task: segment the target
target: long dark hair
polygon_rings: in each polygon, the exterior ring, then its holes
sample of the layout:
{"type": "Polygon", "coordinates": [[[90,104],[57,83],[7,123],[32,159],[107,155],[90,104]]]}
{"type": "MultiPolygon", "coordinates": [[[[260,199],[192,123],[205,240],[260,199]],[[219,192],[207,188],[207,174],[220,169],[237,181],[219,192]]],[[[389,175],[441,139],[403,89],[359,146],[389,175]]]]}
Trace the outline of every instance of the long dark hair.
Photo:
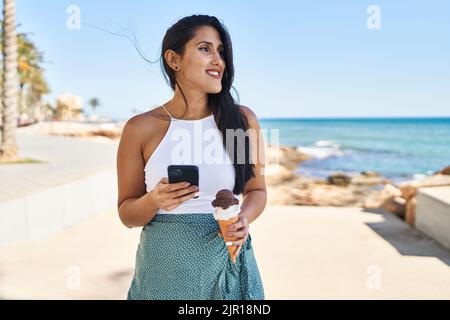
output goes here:
{"type": "Polygon", "coordinates": [[[238,157],[238,151],[242,151],[243,148],[236,141],[232,141],[233,151],[227,148],[226,137],[226,129],[234,129],[232,130],[242,129],[245,133],[249,128],[249,124],[239,105],[235,101],[230,92],[231,88],[236,92],[232,85],[234,78],[234,71],[232,45],[231,39],[228,31],[224,25],[214,16],[202,15],[192,15],[183,18],[178,21],[168,29],[163,39],[160,59],[163,73],[167,82],[174,91],[177,84],[188,109],[188,103],[180,85],[176,80],[175,74],[164,59],[165,52],[170,49],[174,51],[182,56],[184,52],[186,43],[194,37],[197,29],[203,26],[210,26],[215,28],[220,35],[223,46],[223,57],[225,64],[225,68],[222,79],[222,91],[216,94],[208,94],[208,107],[213,114],[218,128],[221,132],[223,140],[223,144],[227,151],[235,171],[235,183],[233,191],[235,195],[241,194],[244,190],[245,185],[248,180],[255,176],[254,171],[254,165],[249,162],[249,150],[250,146],[249,137],[245,135],[244,151],[245,149],[244,161],[236,161],[243,156],[238,157]]]}

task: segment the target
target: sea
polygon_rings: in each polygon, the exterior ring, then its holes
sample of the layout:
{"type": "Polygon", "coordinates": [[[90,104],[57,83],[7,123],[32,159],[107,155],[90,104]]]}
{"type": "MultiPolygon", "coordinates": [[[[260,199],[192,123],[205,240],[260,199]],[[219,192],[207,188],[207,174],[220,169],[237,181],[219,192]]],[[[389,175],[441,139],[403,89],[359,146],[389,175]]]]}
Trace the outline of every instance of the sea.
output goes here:
{"type": "Polygon", "coordinates": [[[351,176],[356,175],[363,171],[376,171],[395,183],[418,178],[432,174],[450,164],[450,117],[443,118],[325,118],[301,118],[275,119],[265,118],[259,120],[262,129],[267,129],[266,143],[271,144],[271,138],[275,139],[270,130],[278,129],[280,145],[290,145],[309,155],[312,159],[302,162],[299,166],[297,172],[304,175],[324,178],[335,172],[342,172],[351,176]]]}

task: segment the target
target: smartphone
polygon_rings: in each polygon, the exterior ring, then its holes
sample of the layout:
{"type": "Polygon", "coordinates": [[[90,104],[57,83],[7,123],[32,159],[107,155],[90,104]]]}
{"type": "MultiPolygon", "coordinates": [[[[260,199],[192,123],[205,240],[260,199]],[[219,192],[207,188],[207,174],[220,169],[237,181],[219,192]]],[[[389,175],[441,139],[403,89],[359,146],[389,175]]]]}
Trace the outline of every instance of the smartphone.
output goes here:
{"type": "MultiPolygon", "coordinates": [[[[169,183],[188,182],[192,185],[195,185],[199,187],[199,171],[198,166],[194,165],[169,165],[167,169],[168,171],[168,177],[169,183]]],[[[193,197],[198,198],[199,196],[193,197]]]]}

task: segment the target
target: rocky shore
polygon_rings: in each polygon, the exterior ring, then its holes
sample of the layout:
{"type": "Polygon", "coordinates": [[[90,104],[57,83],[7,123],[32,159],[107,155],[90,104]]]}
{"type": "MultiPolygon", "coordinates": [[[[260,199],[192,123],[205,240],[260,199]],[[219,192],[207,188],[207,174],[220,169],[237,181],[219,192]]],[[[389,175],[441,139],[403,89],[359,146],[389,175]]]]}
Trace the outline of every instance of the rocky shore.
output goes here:
{"type": "MultiPolygon", "coordinates": [[[[450,185],[450,166],[436,172],[432,175],[415,180],[407,181],[397,185],[377,172],[364,171],[354,177],[340,172],[336,172],[325,179],[301,175],[296,172],[302,161],[308,160],[309,156],[303,153],[293,146],[283,146],[267,145],[265,174],[268,192],[268,204],[281,205],[334,206],[344,207],[349,206],[361,207],[370,210],[382,209],[396,214],[404,219],[410,224],[414,225],[415,199],[417,188],[424,187],[450,185]]],[[[113,123],[98,123],[66,121],[39,122],[39,130],[48,134],[76,137],[101,137],[114,140],[119,139],[125,122],[113,123]]]]}
{"type": "Polygon", "coordinates": [[[421,187],[443,186],[450,185],[450,166],[446,167],[432,175],[415,180],[406,181],[397,185],[377,172],[365,171],[355,176],[350,176],[344,173],[336,172],[325,179],[303,176],[295,172],[301,162],[309,158],[294,147],[283,146],[279,147],[268,145],[267,162],[265,174],[268,190],[268,204],[291,205],[327,206],[337,206],[342,207],[355,206],[370,210],[383,210],[391,212],[406,220],[409,224],[414,225],[414,221],[417,189],[421,187]]]}
{"type": "Polygon", "coordinates": [[[298,151],[296,147],[268,145],[266,170],[265,173],[268,190],[268,200],[269,204],[290,205],[337,206],[357,206],[362,207],[367,198],[375,193],[376,187],[385,184],[391,182],[376,172],[362,172],[360,175],[352,177],[345,174],[337,172],[324,179],[301,175],[295,172],[301,163],[301,162],[309,159],[308,156],[298,151]]]}

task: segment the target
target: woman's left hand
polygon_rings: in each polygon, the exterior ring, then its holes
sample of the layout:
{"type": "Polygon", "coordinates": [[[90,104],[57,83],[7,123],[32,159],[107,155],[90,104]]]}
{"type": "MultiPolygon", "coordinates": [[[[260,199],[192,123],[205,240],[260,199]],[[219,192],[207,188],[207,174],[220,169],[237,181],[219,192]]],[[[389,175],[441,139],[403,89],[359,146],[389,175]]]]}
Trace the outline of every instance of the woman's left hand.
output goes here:
{"type": "Polygon", "coordinates": [[[247,219],[243,215],[239,214],[239,218],[237,222],[228,226],[227,237],[235,238],[236,240],[232,241],[230,245],[236,245],[237,247],[234,254],[235,257],[238,257],[240,251],[243,245],[246,241],[248,237],[249,233],[249,224],[247,219]]]}

